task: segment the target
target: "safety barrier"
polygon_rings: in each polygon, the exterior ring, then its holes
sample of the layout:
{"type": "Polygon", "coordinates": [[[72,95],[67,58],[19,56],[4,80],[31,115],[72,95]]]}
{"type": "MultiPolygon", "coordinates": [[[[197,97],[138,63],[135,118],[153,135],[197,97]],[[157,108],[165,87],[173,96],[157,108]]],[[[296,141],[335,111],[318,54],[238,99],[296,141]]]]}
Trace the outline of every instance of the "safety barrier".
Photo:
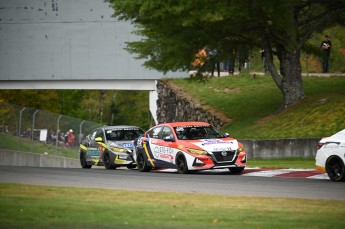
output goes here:
{"type": "Polygon", "coordinates": [[[257,159],[286,158],[291,157],[304,158],[308,158],[315,157],[317,149],[317,145],[321,138],[291,138],[287,139],[270,139],[266,140],[244,139],[237,140],[243,144],[249,158],[257,159]]]}
{"type": "Polygon", "coordinates": [[[65,157],[61,157],[49,155],[33,153],[14,151],[10,150],[0,149],[0,165],[7,166],[17,166],[40,167],[49,167],[72,168],[80,168],[80,163],[78,159],[67,158],[65,157]]]}

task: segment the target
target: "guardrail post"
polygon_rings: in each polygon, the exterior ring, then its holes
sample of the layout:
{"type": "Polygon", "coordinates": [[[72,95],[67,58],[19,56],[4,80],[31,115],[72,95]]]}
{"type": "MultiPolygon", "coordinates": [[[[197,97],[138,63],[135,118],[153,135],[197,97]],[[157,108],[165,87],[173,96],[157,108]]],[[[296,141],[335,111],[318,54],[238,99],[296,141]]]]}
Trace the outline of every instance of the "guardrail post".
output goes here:
{"type": "Polygon", "coordinates": [[[57,125],[56,134],[57,138],[56,136],[56,154],[57,156],[58,148],[59,137],[60,133],[59,128],[59,124],[60,120],[63,115],[60,115],[57,121],[57,125]]]}
{"type": "Polygon", "coordinates": [[[33,145],[34,138],[35,128],[35,119],[36,113],[40,110],[36,110],[33,115],[32,122],[31,137],[31,151],[32,153],[33,145]]]}
{"type": "Polygon", "coordinates": [[[27,107],[23,107],[21,111],[20,112],[19,121],[18,134],[17,132],[18,136],[18,144],[17,148],[19,151],[19,148],[18,148],[20,145],[21,131],[22,114],[23,112],[26,108],[27,107]]]}
{"type": "Polygon", "coordinates": [[[81,137],[82,135],[82,128],[83,124],[85,121],[84,119],[80,124],[79,134],[78,139],[80,145],[82,141],[81,137]]]}

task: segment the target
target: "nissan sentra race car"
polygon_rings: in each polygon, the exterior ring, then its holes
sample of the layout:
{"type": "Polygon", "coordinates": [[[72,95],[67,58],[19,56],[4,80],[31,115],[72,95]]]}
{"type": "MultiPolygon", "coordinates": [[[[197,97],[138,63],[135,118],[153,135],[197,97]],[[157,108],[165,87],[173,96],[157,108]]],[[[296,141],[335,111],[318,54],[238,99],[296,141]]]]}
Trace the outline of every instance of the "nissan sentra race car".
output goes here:
{"type": "Polygon", "coordinates": [[[138,170],[144,172],[159,168],[175,168],[179,173],[184,174],[190,171],[196,171],[200,170],[228,168],[233,173],[239,173],[243,171],[246,165],[246,153],[242,144],[235,139],[228,136],[228,134],[223,135],[211,125],[205,122],[176,122],[174,123],[167,123],[158,125],[145,132],[143,136],[135,140],[134,145],[134,158],[137,163],[138,170]]]}
{"type": "Polygon", "coordinates": [[[141,135],[142,135],[144,131],[138,127],[134,126],[108,126],[98,128],[92,131],[80,145],[80,162],[82,168],[90,168],[94,165],[102,166],[104,165],[106,169],[116,169],[116,167],[125,166],[129,168],[135,168],[136,164],[133,159],[133,141],[141,135]]]}
{"type": "Polygon", "coordinates": [[[345,129],[329,137],[321,139],[318,145],[318,148],[316,156],[316,167],[320,170],[327,173],[329,177],[332,181],[345,181],[345,129]]]}

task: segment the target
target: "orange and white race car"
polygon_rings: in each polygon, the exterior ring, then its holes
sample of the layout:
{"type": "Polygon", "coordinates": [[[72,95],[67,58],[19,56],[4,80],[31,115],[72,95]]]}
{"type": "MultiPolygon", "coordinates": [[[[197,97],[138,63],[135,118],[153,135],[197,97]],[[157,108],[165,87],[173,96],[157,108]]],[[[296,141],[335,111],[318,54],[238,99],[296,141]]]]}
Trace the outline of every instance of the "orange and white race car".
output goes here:
{"type": "Polygon", "coordinates": [[[158,125],[145,132],[143,136],[134,141],[134,150],[133,155],[139,171],[146,172],[152,169],[171,168],[177,169],[178,172],[184,174],[190,171],[196,171],[200,170],[228,168],[233,173],[239,173],[243,171],[246,165],[246,153],[242,144],[227,134],[222,134],[211,125],[205,122],[176,122],[174,123],[167,123],[158,125]]]}

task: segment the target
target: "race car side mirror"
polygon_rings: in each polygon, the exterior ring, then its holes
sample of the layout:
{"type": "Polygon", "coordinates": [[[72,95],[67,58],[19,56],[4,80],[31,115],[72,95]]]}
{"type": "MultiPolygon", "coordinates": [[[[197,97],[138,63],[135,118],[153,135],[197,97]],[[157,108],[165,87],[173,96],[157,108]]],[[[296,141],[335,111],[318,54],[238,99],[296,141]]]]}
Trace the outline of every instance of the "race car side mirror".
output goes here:
{"type": "Polygon", "coordinates": [[[98,137],[94,139],[96,140],[94,141],[99,142],[103,142],[103,141],[102,137],[98,137]]]}
{"type": "Polygon", "coordinates": [[[229,137],[230,135],[231,134],[225,133],[224,132],[224,137],[229,137]]]}

